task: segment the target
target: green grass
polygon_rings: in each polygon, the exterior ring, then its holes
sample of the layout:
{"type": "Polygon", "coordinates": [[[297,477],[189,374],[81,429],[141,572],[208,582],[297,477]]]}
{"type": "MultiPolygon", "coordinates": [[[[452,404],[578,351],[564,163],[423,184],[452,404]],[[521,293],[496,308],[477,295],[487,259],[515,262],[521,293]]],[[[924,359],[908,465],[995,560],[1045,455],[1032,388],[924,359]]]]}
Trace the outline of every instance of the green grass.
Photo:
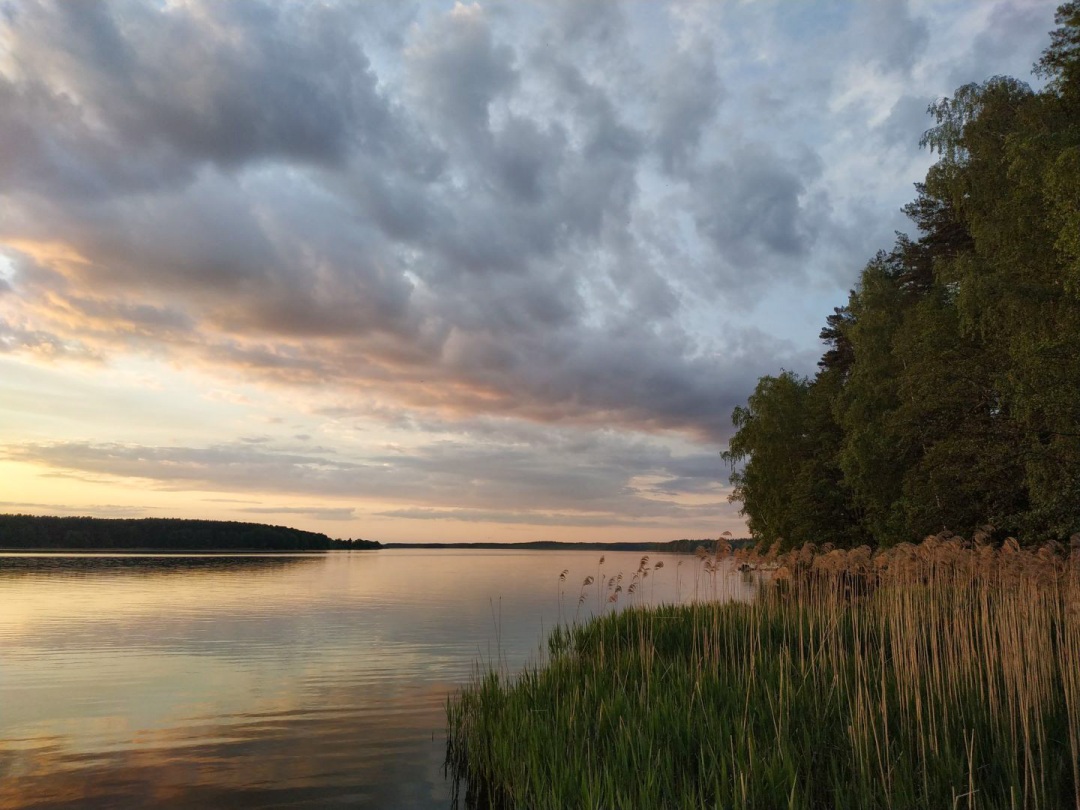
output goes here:
{"type": "Polygon", "coordinates": [[[448,765],[470,807],[575,808],[1080,808],[1077,783],[1080,722],[1080,561],[1049,553],[963,547],[957,543],[904,548],[871,558],[869,551],[781,557],[777,579],[756,602],[634,608],[552,633],[547,664],[515,675],[484,673],[448,703],[448,765]]]}

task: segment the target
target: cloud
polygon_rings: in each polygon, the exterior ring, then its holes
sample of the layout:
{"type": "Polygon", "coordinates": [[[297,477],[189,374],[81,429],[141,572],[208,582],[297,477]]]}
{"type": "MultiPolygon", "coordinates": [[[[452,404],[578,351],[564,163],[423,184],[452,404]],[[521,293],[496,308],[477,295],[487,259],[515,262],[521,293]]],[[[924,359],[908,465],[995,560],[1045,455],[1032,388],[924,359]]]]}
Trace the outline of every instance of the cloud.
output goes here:
{"type": "MultiPolygon", "coordinates": [[[[384,82],[366,53],[360,11],[341,5],[196,3],[155,7],[118,1],[81,9],[47,1],[28,5],[7,26],[17,68],[2,75],[3,87],[14,101],[0,121],[25,135],[13,141],[11,171],[25,171],[25,182],[8,185],[0,234],[20,267],[11,282],[24,326],[7,350],[85,345],[87,354],[142,351],[287,384],[379,387],[385,397],[446,412],[511,414],[530,419],[682,430],[718,437],[752,377],[723,360],[731,334],[690,336],[679,324],[681,281],[636,222],[649,220],[639,189],[651,146],[670,169],[688,167],[719,104],[720,86],[708,40],[691,41],[664,59],[655,76],[653,122],[636,122],[622,100],[627,89],[548,48],[515,41],[476,4],[424,17],[402,41],[398,79],[384,82]],[[45,243],[63,245],[63,254],[42,252],[45,243]]],[[[745,279],[730,271],[722,284],[752,286],[768,275],[770,262],[806,256],[819,212],[806,195],[807,166],[750,151],[716,164],[697,197],[695,220],[706,240],[735,268],[764,265],[745,279]]],[[[617,55],[628,24],[617,6],[559,10],[546,34],[578,48],[582,36],[600,43],[626,73],[645,68],[617,55]]]]}
{"type": "Polygon", "coordinates": [[[671,56],[658,76],[654,90],[655,120],[653,142],[665,170],[672,173],[685,169],[695,158],[706,127],[713,121],[724,95],[715,63],[711,41],[700,39],[671,56]]]}
{"type": "MultiPolygon", "coordinates": [[[[54,92],[43,98],[70,100],[88,133],[97,132],[121,142],[129,157],[146,160],[162,154],[229,167],[270,156],[306,161],[341,163],[352,148],[381,142],[388,117],[385,102],[379,97],[366,55],[353,38],[352,26],[342,26],[342,10],[304,4],[196,2],[179,5],[149,6],[139,2],[90,3],[34,2],[20,6],[8,22],[13,58],[52,90],[63,83],[64,95],[54,92]]],[[[44,90],[35,81],[23,85],[44,90]]]]}
{"type": "Polygon", "coordinates": [[[521,512],[501,510],[407,508],[374,513],[379,517],[386,517],[430,521],[458,521],[470,523],[489,523],[537,526],[563,526],[586,527],[621,526],[639,526],[652,522],[639,519],[631,519],[620,518],[607,514],[589,516],[585,515],[521,512]]]}
{"type": "Polygon", "coordinates": [[[763,147],[745,146],[729,161],[715,164],[706,171],[697,190],[695,217],[699,228],[720,255],[736,269],[743,272],[770,266],[769,257],[788,260],[807,257],[828,214],[824,201],[809,194],[809,184],[821,172],[821,161],[815,154],[808,152],[794,159],[785,159],[763,147]]]}
{"type": "Polygon", "coordinates": [[[348,507],[248,507],[238,510],[245,513],[256,515],[280,515],[303,516],[322,521],[350,521],[356,518],[355,509],[348,507]]]}
{"type": "Polygon", "coordinates": [[[483,418],[542,426],[524,456],[503,432],[474,455],[419,433],[417,455],[393,460],[367,448],[352,455],[202,441],[110,445],[92,425],[82,440],[13,450],[57,470],[142,477],[159,485],[386,498],[420,508],[500,511],[516,497],[533,516],[607,514],[660,515],[655,500],[710,491],[705,478],[644,455],[622,470],[603,441],[594,462],[577,455],[568,471],[550,450],[578,431],[697,442],[711,453],[731,434],[730,415],[762,374],[812,366],[820,321],[804,317],[808,302],[821,301],[821,318],[842,300],[865,260],[887,243],[928,157],[917,150],[925,102],[999,69],[998,58],[1027,70],[1052,24],[1052,7],[1035,2],[839,5],[570,2],[486,5],[251,1],[246,3],[28,0],[11,6],[0,22],[0,353],[39,362],[160,363],[280,392],[280,402],[314,408],[329,401],[387,424],[439,423],[442,436],[465,437],[483,418]],[[469,504],[453,500],[467,471],[480,482],[469,504]]]}
{"type": "Polygon", "coordinates": [[[410,87],[423,114],[430,115],[448,137],[479,138],[481,145],[489,131],[489,108],[495,100],[512,89],[516,81],[512,48],[495,42],[481,6],[477,3],[467,5],[457,2],[449,13],[438,18],[428,29],[422,30],[416,40],[406,48],[405,57],[410,87]]]}
{"type": "Polygon", "coordinates": [[[930,27],[927,20],[912,13],[909,0],[884,0],[869,4],[862,4],[857,7],[854,29],[854,40],[861,54],[884,70],[908,74],[921,58],[930,41],[930,27]]]}
{"type": "Polygon", "coordinates": [[[591,49],[599,47],[605,49],[618,48],[625,40],[628,24],[621,5],[613,0],[597,0],[597,2],[582,3],[571,0],[555,0],[551,4],[554,10],[554,19],[552,27],[559,40],[570,45],[582,45],[591,49]]]}
{"type": "Polygon", "coordinates": [[[0,318],[0,354],[29,354],[38,359],[45,360],[69,359],[84,362],[97,363],[101,362],[101,355],[93,348],[78,340],[61,336],[40,330],[29,329],[11,324],[0,318]]]}
{"type": "Polygon", "coordinates": [[[1052,19],[1057,2],[1040,2],[1029,0],[996,0],[979,6],[977,14],[972,14],[967,23],[977,33],[969,50],[951,66],[949,72],[950,86],[947,95],[954,88],[972,81],[981,82],[994,75],[1010,75],[1022,80],[1029,79],[1029,69],[1048,42],[1048,32],[1053,26],[1052,19]]]}
{"type": "Polygon", "coordinates": [[[0,501],[0,509],[18,514],[31,513],[59,514],[73,516],[86,516],[91,514],[97,517],[120,518],[141,517],[152,511],[149,507],[109,504],[101,504],[76,506],[54,503],[7,501],[0,501]]]}
{"type": "Polygon", "coordinates": [[[927,112],[929,106],[935,99],[923,96],[905,95],[897,100],[882,125],[885,142],[892,146],[910,143],[915,132],[920,134],[931,126],[931,121],[927,112]]]}
{"type": "MultiPolygon", "coordinates": [[[[372,452],[360,463],[327,448],[307,447],[301,452],[262,443],[237,442],[206,447],[161,447],[115,443],[66,442],[7,445],[0,458],[42,466],[60,473],[143,481],[160,490],[254,492],[408,504],[407,509],[421,509],[413,518],[436,511],[487,520],[482,514],[517,515],[511,522],[556,525],[599,525],[599,521],[683,520],[729,512],[717,480],[727,473],[716,452],[675,452],[664,444],[609,432],[566,430],[555,433],[539,427],[525,429],[480,423],[457,439],[435,441],[407,452],[372,452]],[[679,502],[679,495],[711,492],[713,503],[689,505],[679,502]]],[[[335,520],[351,519],[355,506],[271,507],[259,505],[240,510],[255,514],[295,514],[335,520]]]]}

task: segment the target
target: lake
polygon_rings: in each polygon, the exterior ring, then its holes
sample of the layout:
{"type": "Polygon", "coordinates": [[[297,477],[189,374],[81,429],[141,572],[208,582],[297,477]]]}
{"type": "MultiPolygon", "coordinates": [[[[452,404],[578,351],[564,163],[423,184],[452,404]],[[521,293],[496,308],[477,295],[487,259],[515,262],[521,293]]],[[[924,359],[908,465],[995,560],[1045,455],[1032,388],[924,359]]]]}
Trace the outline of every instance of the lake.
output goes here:
{"type": "MultiPolygon", "coordinates": [[[[0,809],[84,806],[126,808],[251,807],[450,808],[450,787],[443,775],[446,699],[481,666],[497,665],[515,671],[542,659],[545,635],[559,621],[583,620],[598,610],[622,608],[642,554],[594,552],[412,549],[297,555],[104,555],[0,554],[0,809]],[[623,590],[614,606],[609,600],[608,580],[621,572],[623,590]]],[[[637,603],[752,597],[755,582],[729,568],[710,576],[693,555],[649,554],[650,572],[628,597],[637,603]]]]}

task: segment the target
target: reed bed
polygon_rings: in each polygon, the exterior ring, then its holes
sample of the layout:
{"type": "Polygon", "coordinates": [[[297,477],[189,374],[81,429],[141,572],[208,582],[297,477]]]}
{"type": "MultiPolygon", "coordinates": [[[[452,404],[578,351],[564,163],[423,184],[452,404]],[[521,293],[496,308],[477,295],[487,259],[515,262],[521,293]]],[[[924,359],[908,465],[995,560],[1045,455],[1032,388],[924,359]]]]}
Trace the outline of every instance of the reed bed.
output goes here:
{"type": "Polygon", "coordinates": [[[698,602],[649,608],[634,606],[552,632],[547,661],[521,673],[487,672],[448,702],[448,768],[468,808],[1080,808],[1080,547],[1023,549],[1011,537],[1000,548],[976,538],[938,536],[880,551],[803,548],[797,552],[728,559],[723,548],[699,555],[696,565],[716,569],[743,563],[769,568],[768,582],[751,603],[698,602]]]}

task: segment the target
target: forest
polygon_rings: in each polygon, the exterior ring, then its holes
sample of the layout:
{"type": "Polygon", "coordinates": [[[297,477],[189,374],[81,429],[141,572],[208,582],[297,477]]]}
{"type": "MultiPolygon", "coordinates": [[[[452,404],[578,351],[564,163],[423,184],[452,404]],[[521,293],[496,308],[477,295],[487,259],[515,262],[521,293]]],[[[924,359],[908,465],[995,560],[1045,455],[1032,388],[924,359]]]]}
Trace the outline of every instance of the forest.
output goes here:
{"type": "Polygon", "coordinates": [[[375,541],[330,539],[327,535],[285,527],[241,522],[156,518],[134,519],[112,519],[18,515],[0,515],[0,550],[61,550],[246,551],[301,551],[378,548],[380,544],[375,541]]]}
{"type": "MultiPolygon", "coordinates": [[[[490,550],[494,549],[615,552],[619,551],[675,553],[695,553],[700,548],[713,548],[717,542],[715,538],[693,539],[683,538],[677,540],[649,542],[626,541],[604,542],[534,541],[510,543],[490,542],[460,542],[382,543],[381,548],[438,549],[467,549],[490,550]]],[[[733,548],[750,547],[755,542],[750,538],[739,538],[726,541],[733,548]]]]}
{"type": "Polygon", "coordinates": [[[761,378],[747,402],[732,413],[736,431],[723,458],[731,465],[732,501],[739,502],[755,539],[786,548],[827,541],[838,547],[893,544],[943,532],[1019,538],[1025,544],[1066,539],[1080,531],[1080,1],[1059,6],[1050,43],[1033,69],[1043,86],[1036,92],[1024,81],[1002,76],[963,86],[929,107],[930,124],[920,143],[938,157],[904,211],[915,227],[867,263],[846,303],[828,315],[821,337],[826,349],[812,378],[785,371],[761,378]]]}

